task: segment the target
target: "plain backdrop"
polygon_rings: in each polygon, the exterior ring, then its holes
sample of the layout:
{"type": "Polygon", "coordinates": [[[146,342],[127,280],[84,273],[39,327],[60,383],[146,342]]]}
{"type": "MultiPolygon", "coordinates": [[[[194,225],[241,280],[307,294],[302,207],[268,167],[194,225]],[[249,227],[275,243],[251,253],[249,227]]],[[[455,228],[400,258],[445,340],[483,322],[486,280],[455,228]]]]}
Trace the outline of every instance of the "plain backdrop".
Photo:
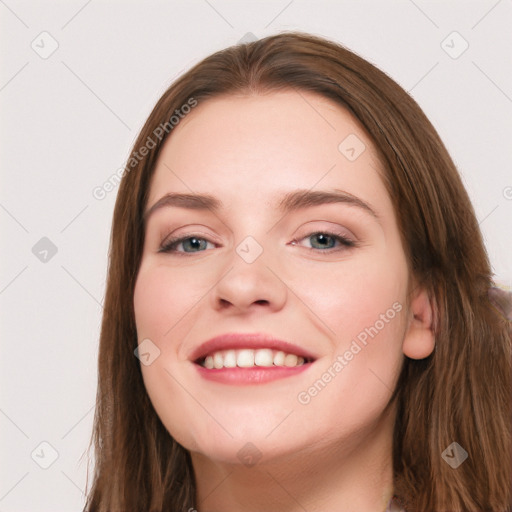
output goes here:
{"type": "Polygon", "coordinates": [[[511,287],[512,149],[512,4],[511,0],[451,1],[303,1],[299,0],[259,1],[198,0],[186,1],[121,1],[79,0],[55,2],[0,0],[0,13],[2,54],[0,78],[1,132],[1,164],[0,215],[2,254],[0,277],[1,345],[0,432],[0,512],[80,511],[83,507],[87,465],[85,454],[91,433],[96,386],[96,362],[112,215],[117,188],[100,201],[91,193],[124,164],[138,132],[158,98],[177,76],[212,52],[235,43],[249,33],[259,38],[284,30],[303,30],[339,41],[384,70],[416,99],[440,134],[457,165],[471,198],[485,238],[497,282],[511,287]]]}

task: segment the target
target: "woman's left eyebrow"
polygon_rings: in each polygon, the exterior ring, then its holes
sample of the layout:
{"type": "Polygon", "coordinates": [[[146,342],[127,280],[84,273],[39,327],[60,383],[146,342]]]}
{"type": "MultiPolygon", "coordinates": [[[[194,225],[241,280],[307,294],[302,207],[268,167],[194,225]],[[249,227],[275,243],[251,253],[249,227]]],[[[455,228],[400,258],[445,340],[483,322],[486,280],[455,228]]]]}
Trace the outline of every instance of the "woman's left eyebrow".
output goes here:
{"type": "MultiPolygon", "coordinates": [[[[359,208],[368,213],[381,223],[381,218],[374,208],[360,198],[342,190],[324,191],[314,191],[306,189],[300,189],[286,193],[277,204],[278,210],[282,213],[286,213],[319,205],[333,203],[342,203],[359,208]]],[[[164,207],[178,207],[199,210],[209,210],[215,213],[222,209],[223,205],[222,201],[211,195],[207,194],[171,193],[167,193],[162,197],[144,213],[143,218],[145,224],[153,212],[164,207]]]]}
{"type": "Polygon", "coordinates": [[[297,210],[324,204],[335,203],[342,203],[359,208],[372,216],[381,224],[381,218],[374,207],[360,198],[343,190],[335,189],[332,191],[314,191],[306,189],[299,189],[286,194],[284,196],[279,203],[279,208],[282,213],[287,213],[291,211],[297,210]]]}

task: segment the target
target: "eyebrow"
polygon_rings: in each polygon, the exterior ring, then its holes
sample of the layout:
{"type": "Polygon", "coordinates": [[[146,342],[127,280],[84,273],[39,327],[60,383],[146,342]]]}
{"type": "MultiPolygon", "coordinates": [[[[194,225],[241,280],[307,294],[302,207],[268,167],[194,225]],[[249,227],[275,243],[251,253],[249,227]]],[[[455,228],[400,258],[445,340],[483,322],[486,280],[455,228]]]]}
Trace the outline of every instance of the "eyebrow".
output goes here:
{"type": "MultiPolygon", "coordinates": [[[[324,204],[337,203],[342,203],[359,208],[372,216],[380,223],[381,217],[371,205],[356,196],[344,191],[336,189],[332,191],[313,191],[305,189],[299,189],[288,193],[283,196],[276,206],[282,214],[324,204]]],[[[196,210],[209,210],[215,213],[219,211],[223,208],[223,203],[212,195],[206,194],[168,193],[161,198],[143,214],[143,222],[146,223],[153,212],[165,207],[178,207],[196,210]]]]}

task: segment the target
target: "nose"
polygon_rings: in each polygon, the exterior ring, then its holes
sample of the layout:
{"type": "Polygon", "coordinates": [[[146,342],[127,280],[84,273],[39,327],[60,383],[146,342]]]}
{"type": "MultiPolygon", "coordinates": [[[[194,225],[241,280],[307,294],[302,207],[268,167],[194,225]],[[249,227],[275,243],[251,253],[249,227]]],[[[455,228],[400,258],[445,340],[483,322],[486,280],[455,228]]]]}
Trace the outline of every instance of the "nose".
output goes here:
{"type": "Polygon", "coordinates": [[[213,302],[213,307],[218,311],[231,311],[235,313],[248,313],[252,311],[260,311],[263,306],[266,311],[274,312],[283,308],[286,302],[288,290],[286,285],[279,275],[279,269],[275,265],[269,265],[264,251],[258,258],[251,262],[245,260],[237,251],[233,250],[232,256],[225,266],[212,291],[211,297],[213,302]]]}

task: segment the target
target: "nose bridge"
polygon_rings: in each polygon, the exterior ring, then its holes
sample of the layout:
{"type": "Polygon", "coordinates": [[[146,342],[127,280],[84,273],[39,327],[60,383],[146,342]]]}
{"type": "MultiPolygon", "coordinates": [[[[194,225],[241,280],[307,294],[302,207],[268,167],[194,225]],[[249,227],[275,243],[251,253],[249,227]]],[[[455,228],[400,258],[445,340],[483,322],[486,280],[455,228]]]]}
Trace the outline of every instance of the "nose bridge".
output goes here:
{"type": "Polygon", "coordinates": [[[237,309],[247,309],[253,305],[262,304],[267,305],[274,310],[282,308],[286,300],[287,294],[286,286],[275,274],[270,268],[270,262],[273,258],[269,252],[272,248],[265,247],[253,235],[248,235],[235,246],[229,259],[228,265],[229,269],[218,282],[213,291],[213,299],[216,307],[231,305],[237,309]]]}

